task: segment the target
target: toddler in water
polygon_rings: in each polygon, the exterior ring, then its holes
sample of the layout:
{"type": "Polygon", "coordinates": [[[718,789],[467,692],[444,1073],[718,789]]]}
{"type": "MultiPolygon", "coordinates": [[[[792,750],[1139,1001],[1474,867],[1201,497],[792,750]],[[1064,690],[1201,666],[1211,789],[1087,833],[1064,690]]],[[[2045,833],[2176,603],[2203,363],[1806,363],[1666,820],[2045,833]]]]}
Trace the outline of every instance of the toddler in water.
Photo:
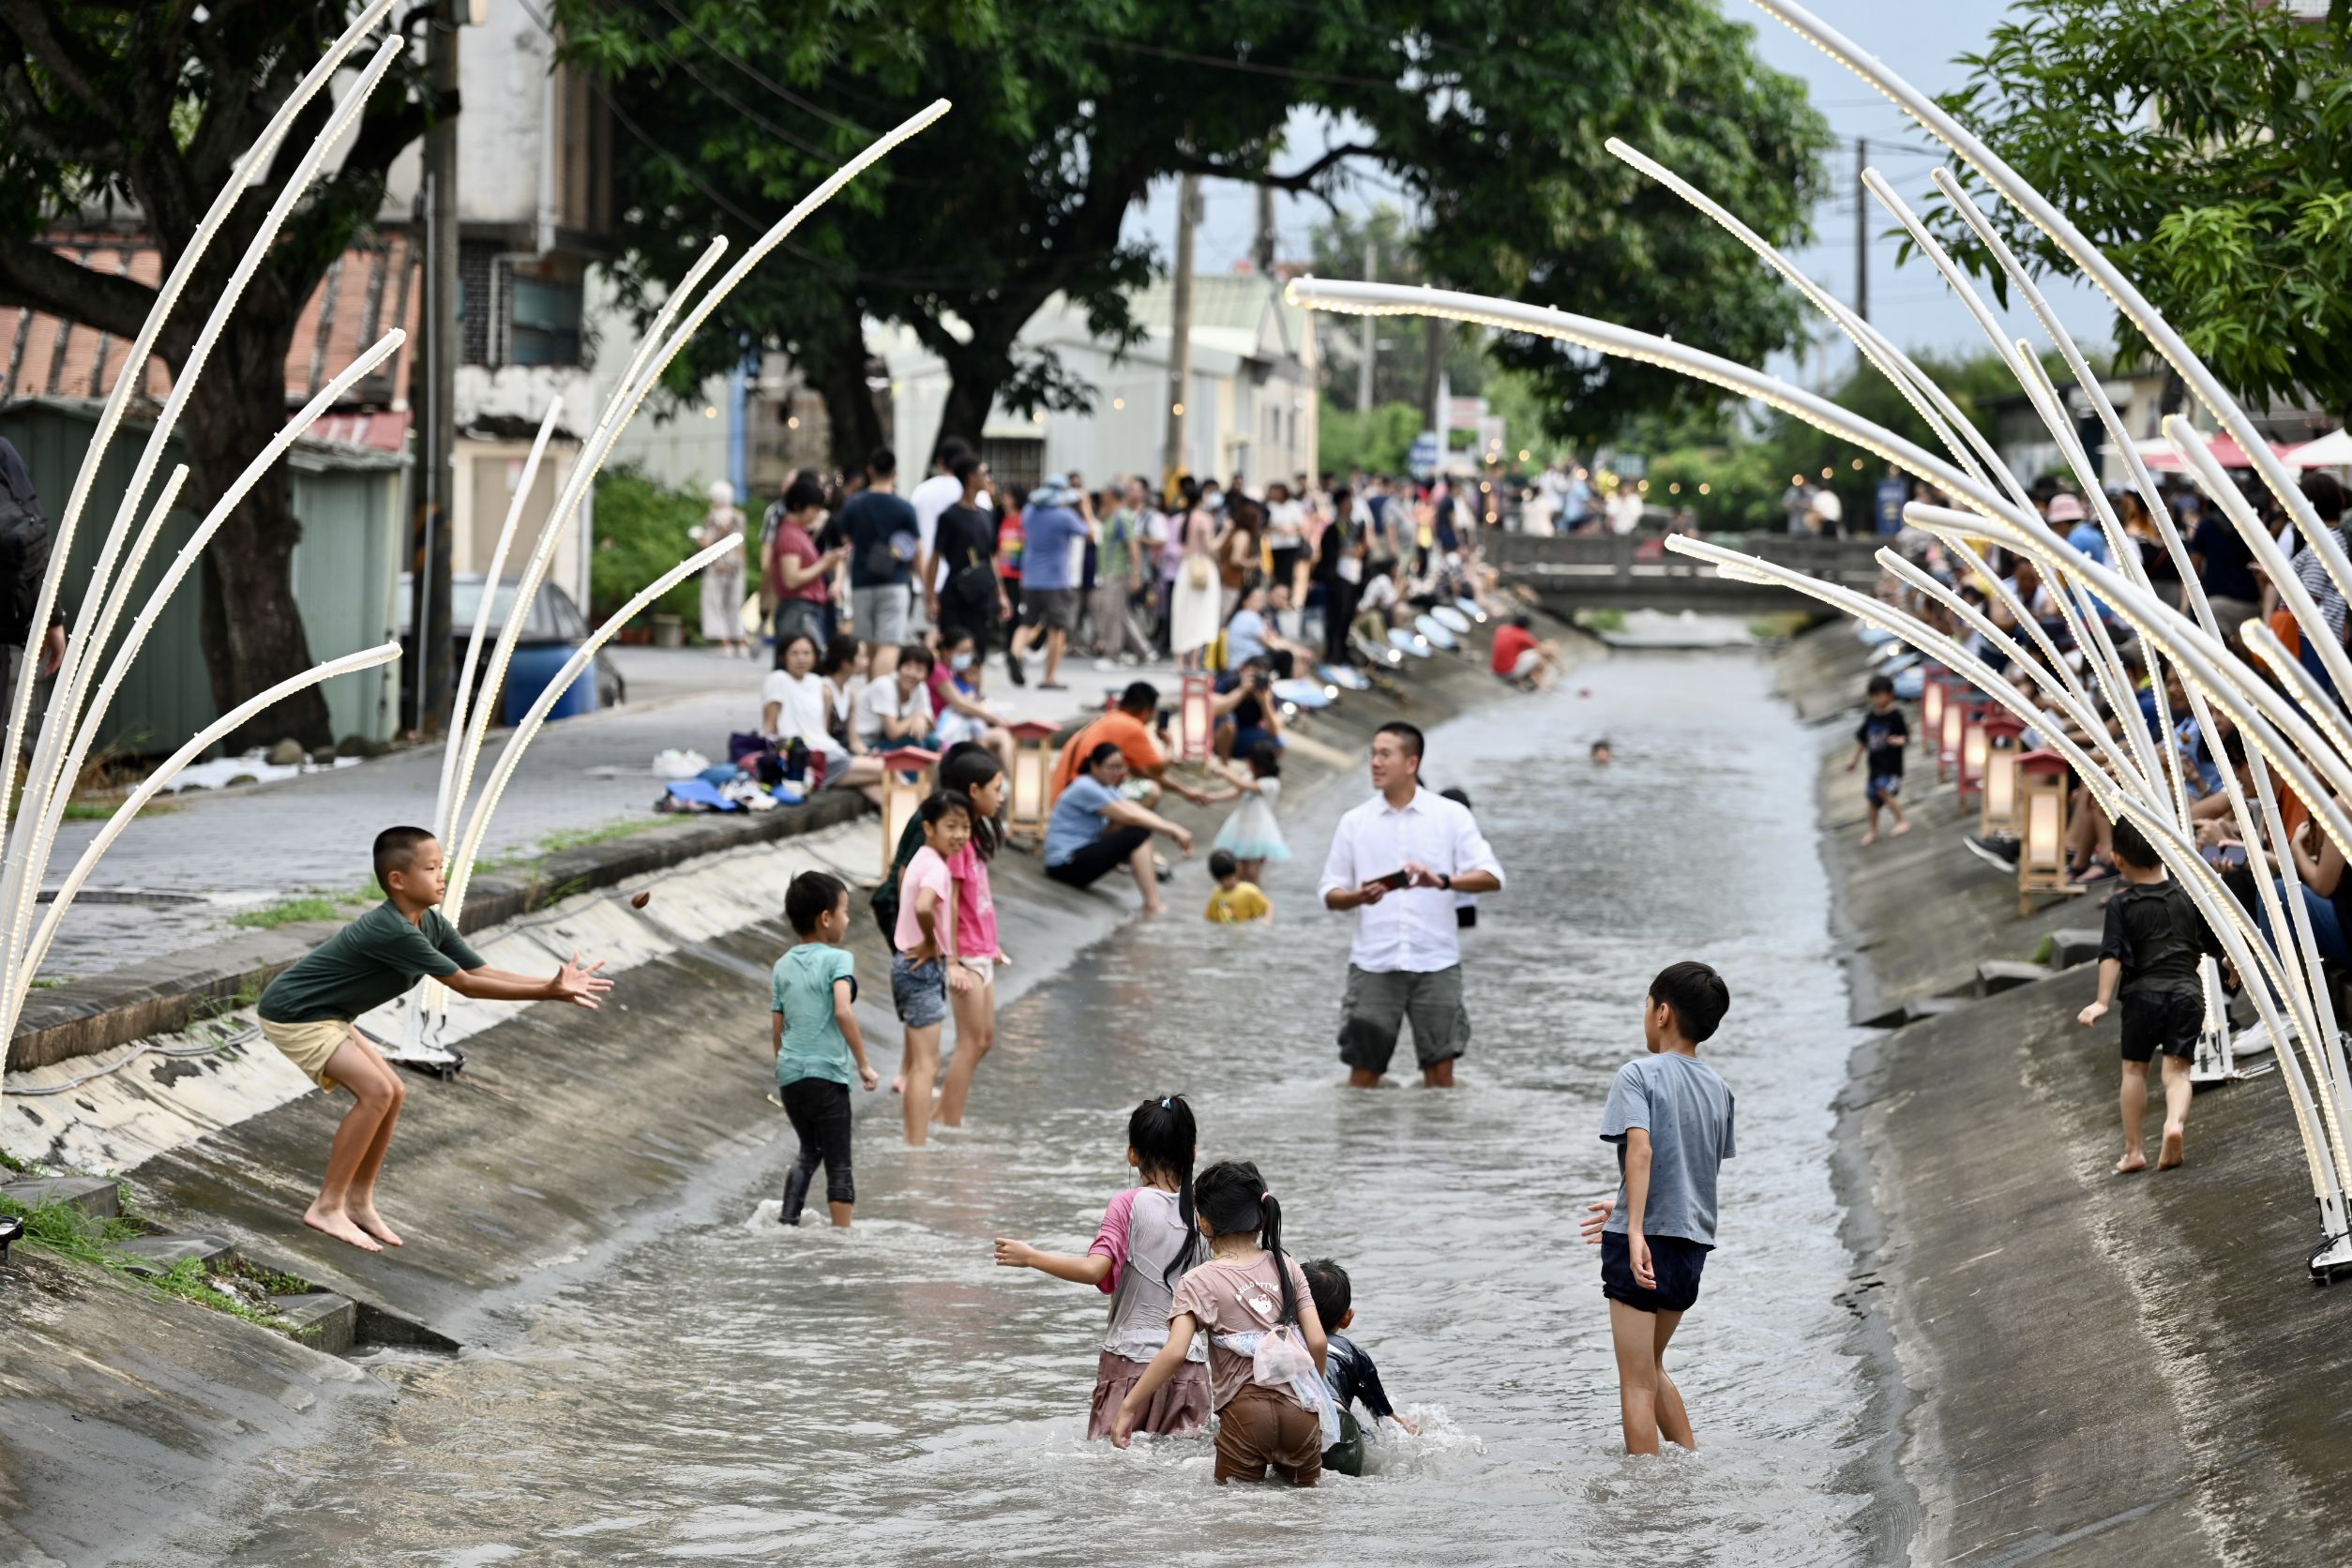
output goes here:
{"type": "Polygon", "coordinates": [[[1338,1439],[1337,1416],[1322,1380],[1327,1341],[1302,1270],[1280,1248],[1280,1205],[1252,1163],[1222,1162],[1201,1172],[1193,1186],[1199,1228],[1210,1238],[1211,1259],[1182,1276],[1173,1294],[1165,1344],[1125,1396],[1113,1423],[1112,1441],[1124,1448],[1158,1392],[1187,1360],[1197,1334],[1207,1333],[1212,1401],[1217,1413],[1215,1480],[1262,1482],[1269,1470],[1296,1486],[1313,1486],[1321,1472],[1323,1451],[1338,1439]]]}
{"type": "Polygon", "coordinates": [[[1642,1020],[1648,1053],[1621,1068],[1604,1109],[1601,1138],[1617,1145],[1621,1182],[1616,1199],[1593,1204],[1581,1231],[1602,1248],[1602,1290],[1607,1300],[1621,1389],[1621,1411],[1628,1455],[1657,1455],[1661,1437],[1690,1450],[1696,1441],[1680,1393],[1662,1364],[1668,1343],[1683,1314],[1696,1303],[1706,1259],[1714,1246],[1719,1164],[1734,1153],[1734,1096],[1713,1069],[1697,1061],[1697,1045],[1711,1037],[1729,1005],[1728,989],[1715,971],[1701,962],[1671,964],[1651,983],[1642,1020]]]}
{"type": "Polygon", "coordinates": [[[1214,848],[1229,852],[1238,863],[1243,882],[1257,883],[1267,862],[1286,863],[1291,855],[1274,812],[1280,792],[1280,750],[1274,741],[1259,741],[1248,754],[1249,774],[1228,772],[1237,788],[1250,796],[1225,820],[1214,842],[1214,848]]]}
{"type": "MultiPolygon", "coordinates": [[[[1195,1120],[1181,1094],[1142,1102],[1129,1117],[1128,1161],[1143,1181],[1112,1198],[1086,1256],[1050,1254],[1008,1237],[996,1239],[995,1253],[999,1266],[1033,1268],[1058,1278],[1093,1286],[1111,1297],[1108,1323],[1100,1352],[1086,1436],[1091,1440],[1109,1435],[1121,1406],[1166,1341],[1174,1282],[1206,1251],[1195,1226],[1192,1171],[1196,1144],[1195,1120]]],[[[1205,1352],[1196,1345],[1140,1410],[1134,1429],[1163,1436],[1193,1436],[1206,1427],[1211,1407],[1205,1352]]]]}
{"type": "Polygon", "coordinates": [[[850,1228],[853,1202],[849,1087],[852,1071],[869,1093],[880,1079],[868,1063],[853,1008],[856,993],[854,957],[841,946],[851,923],[847,885],[826,872],[802,871],[787,887],[786,915],[801,940],[775,964],[772,976],[772,1048],[781,1103],[800,1139],[800,1153],[787,1180],[778,1218],[785,1227],[796,1227],[817,1166],[824,1165],[832,1222],[837,1228],[850,1228]]]}
{"type": "Polygon", "coordinates": [[[1359,1476],[1363,1473],[1364,1439],[1350,1408],[1359,1398],[1376,1420],[1391,1420],[1409,1433],[1418,1434],[1418,1425],[1395,1411],[1385,1394],[1371,1357],[1340,1332],[1352,1322],[1351,1282],[1344,1267],[1329,1259],[1309,1261],[1303,1267],[1318,1317],[1327,1325],[1324,1381],[1338,1415],[1340,1439],[1323,1454],[1323,1468],[1343,1475],[1359,1476]]]}
{"type": "Polygon", "coordinates": [[[1217,886],[1207,906],[1206,918],[1213,923],[1249,923],[1273,919],[1273,903],[1255,883],[1244,879],[1234,854],[1220,849],[1211,853],[1209,870],[1217,886]]]}

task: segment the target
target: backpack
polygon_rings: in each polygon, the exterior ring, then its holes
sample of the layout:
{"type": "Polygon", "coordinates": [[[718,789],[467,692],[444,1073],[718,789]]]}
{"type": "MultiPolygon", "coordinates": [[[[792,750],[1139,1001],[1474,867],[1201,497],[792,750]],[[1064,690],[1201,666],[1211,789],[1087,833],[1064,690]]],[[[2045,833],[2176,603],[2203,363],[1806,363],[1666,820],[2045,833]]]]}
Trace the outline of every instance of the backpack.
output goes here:
{"type": "Polygon", "coordinates": [[[920,815],[910,818],[896,852],[888,876],[874,889],[870,897],[870,905],[887,947],[895,954],[897,950],[896,931],[900,907],[900,882],[903,872],[924,843],[920,815]]]}
{"type": "Polygon", "coordinates": [[[31,624],[49,562],[50,526],[29,492],[22,496],[5,483],[0,483],[0,645],[27,647],[34,628],[31,624]]]}

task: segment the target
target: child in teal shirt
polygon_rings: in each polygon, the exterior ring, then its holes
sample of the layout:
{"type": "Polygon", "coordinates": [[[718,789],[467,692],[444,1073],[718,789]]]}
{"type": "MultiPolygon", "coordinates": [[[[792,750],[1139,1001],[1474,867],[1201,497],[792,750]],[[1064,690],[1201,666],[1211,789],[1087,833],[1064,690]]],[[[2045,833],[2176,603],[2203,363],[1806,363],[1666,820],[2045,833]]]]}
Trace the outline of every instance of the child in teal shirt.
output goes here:
{"type": "Polygon", "coordinates": [[[797,1226],[817,1165],[825,1166],[831,1221],[836,1228],[850,1228],[854,1196],[852,1169],[849,1085],[852,1067],[867,1093],[876,1090],[880,1077],[868,1063],[853,1008],[856,992],[854,958],[840,946],[852,920],[847,885],[828,873],[807,870],[795,877],[786,891],[786,914],[801,940],[776,963],[773,972],[772,1046],[781,1102],[800,1139],[800,1153],[785,1184],[779,1219],[787,1227],[797,1226]]]}

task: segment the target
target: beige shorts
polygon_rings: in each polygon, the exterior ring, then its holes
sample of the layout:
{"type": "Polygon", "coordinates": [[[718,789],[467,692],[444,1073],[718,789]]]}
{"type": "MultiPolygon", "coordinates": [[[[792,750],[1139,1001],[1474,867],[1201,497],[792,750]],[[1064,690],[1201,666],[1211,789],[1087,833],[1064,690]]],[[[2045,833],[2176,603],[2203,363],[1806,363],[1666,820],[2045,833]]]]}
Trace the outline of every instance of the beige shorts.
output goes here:
{"type": "Polygon", "coordinates": [[[343,1020],[323,1020],[296,1023],[280,1023],[262,1018],[259,1024],[265,1037],[321,1088],[329,1092],[340,1086],[324,1070],[336,1050],[348,1040],[359,1039],[353,1023],[343,1020]]]}

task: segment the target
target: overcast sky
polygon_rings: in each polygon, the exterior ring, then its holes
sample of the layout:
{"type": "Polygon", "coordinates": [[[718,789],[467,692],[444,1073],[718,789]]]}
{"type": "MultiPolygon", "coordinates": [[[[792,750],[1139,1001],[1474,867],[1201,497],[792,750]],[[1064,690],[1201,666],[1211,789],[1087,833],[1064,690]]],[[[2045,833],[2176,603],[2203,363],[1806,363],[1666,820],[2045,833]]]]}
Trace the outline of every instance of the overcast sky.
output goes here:
{"type": "MultiPolygon", "coordinates": [[[[1802,79],[1840,141],[1832,157],[1834,187],[1813,219],[1817,241],[1793,256],[1811,275],[1850,304],[1855,284],[1855,142],[1867,140],[1872,161],[1917,208],[1935,198],[1925,134],[1860,81],[1761,10],[1740,0],[1722,0],[1727,15],[1754,24],[1758,53],[1768,64],[1802,79]]],[[[1897,7],[1881,0],[1809,0],[1815,14],[1877,55],[1922,90],[1933,94],[1961,85],[1968,73],[1955,59],[1983,46],[2009,0],[1916,0],[1897,7]]],[[[1871,319],[1906,349],[1971,350],[1984,343],[1974,323],[1922,260],[1896,267],[1897,241],[1884,234],[1893,223],[1871,203],[1871,319]]],[[[1205,217],[1197,236],[1197,264],[1204,270],[1228,270],[1251,249],[1256,219],[1255,193],[1247,185],[1213,181],[1204,184],[1205,217]]],[[[2107,341],[2112,312],[2088,285],[2045,282],[2068,327],[2088,347],[2107,341]]],[[[1172,257],[1175,204],[1172,180],[1129,218],[1129,233],[1151,235],[1166,257],[1172,257]]],[[[1276,197],[1282,255],[1302,257],[1321,204],[1286,195],[1276,197]]],[[[1303,114],[1291,127],[1289,165],[1304,163],[1335,139],[1329,123],[1303,114]]],[[[1342,204],[1368,206],[1390,195],[1370,182],[1359,182],[1342,204]]],[[[1840,339],[1837,357],[1825,368],[1841,370],[1852,353],[1840,339]]],[[[1812,383],[1824,363],[1806,362],[1802,379],[1812,383]]],[[[1783,360],[1772,368],[1785,375],[1790,367],[1783,360]]]]}

